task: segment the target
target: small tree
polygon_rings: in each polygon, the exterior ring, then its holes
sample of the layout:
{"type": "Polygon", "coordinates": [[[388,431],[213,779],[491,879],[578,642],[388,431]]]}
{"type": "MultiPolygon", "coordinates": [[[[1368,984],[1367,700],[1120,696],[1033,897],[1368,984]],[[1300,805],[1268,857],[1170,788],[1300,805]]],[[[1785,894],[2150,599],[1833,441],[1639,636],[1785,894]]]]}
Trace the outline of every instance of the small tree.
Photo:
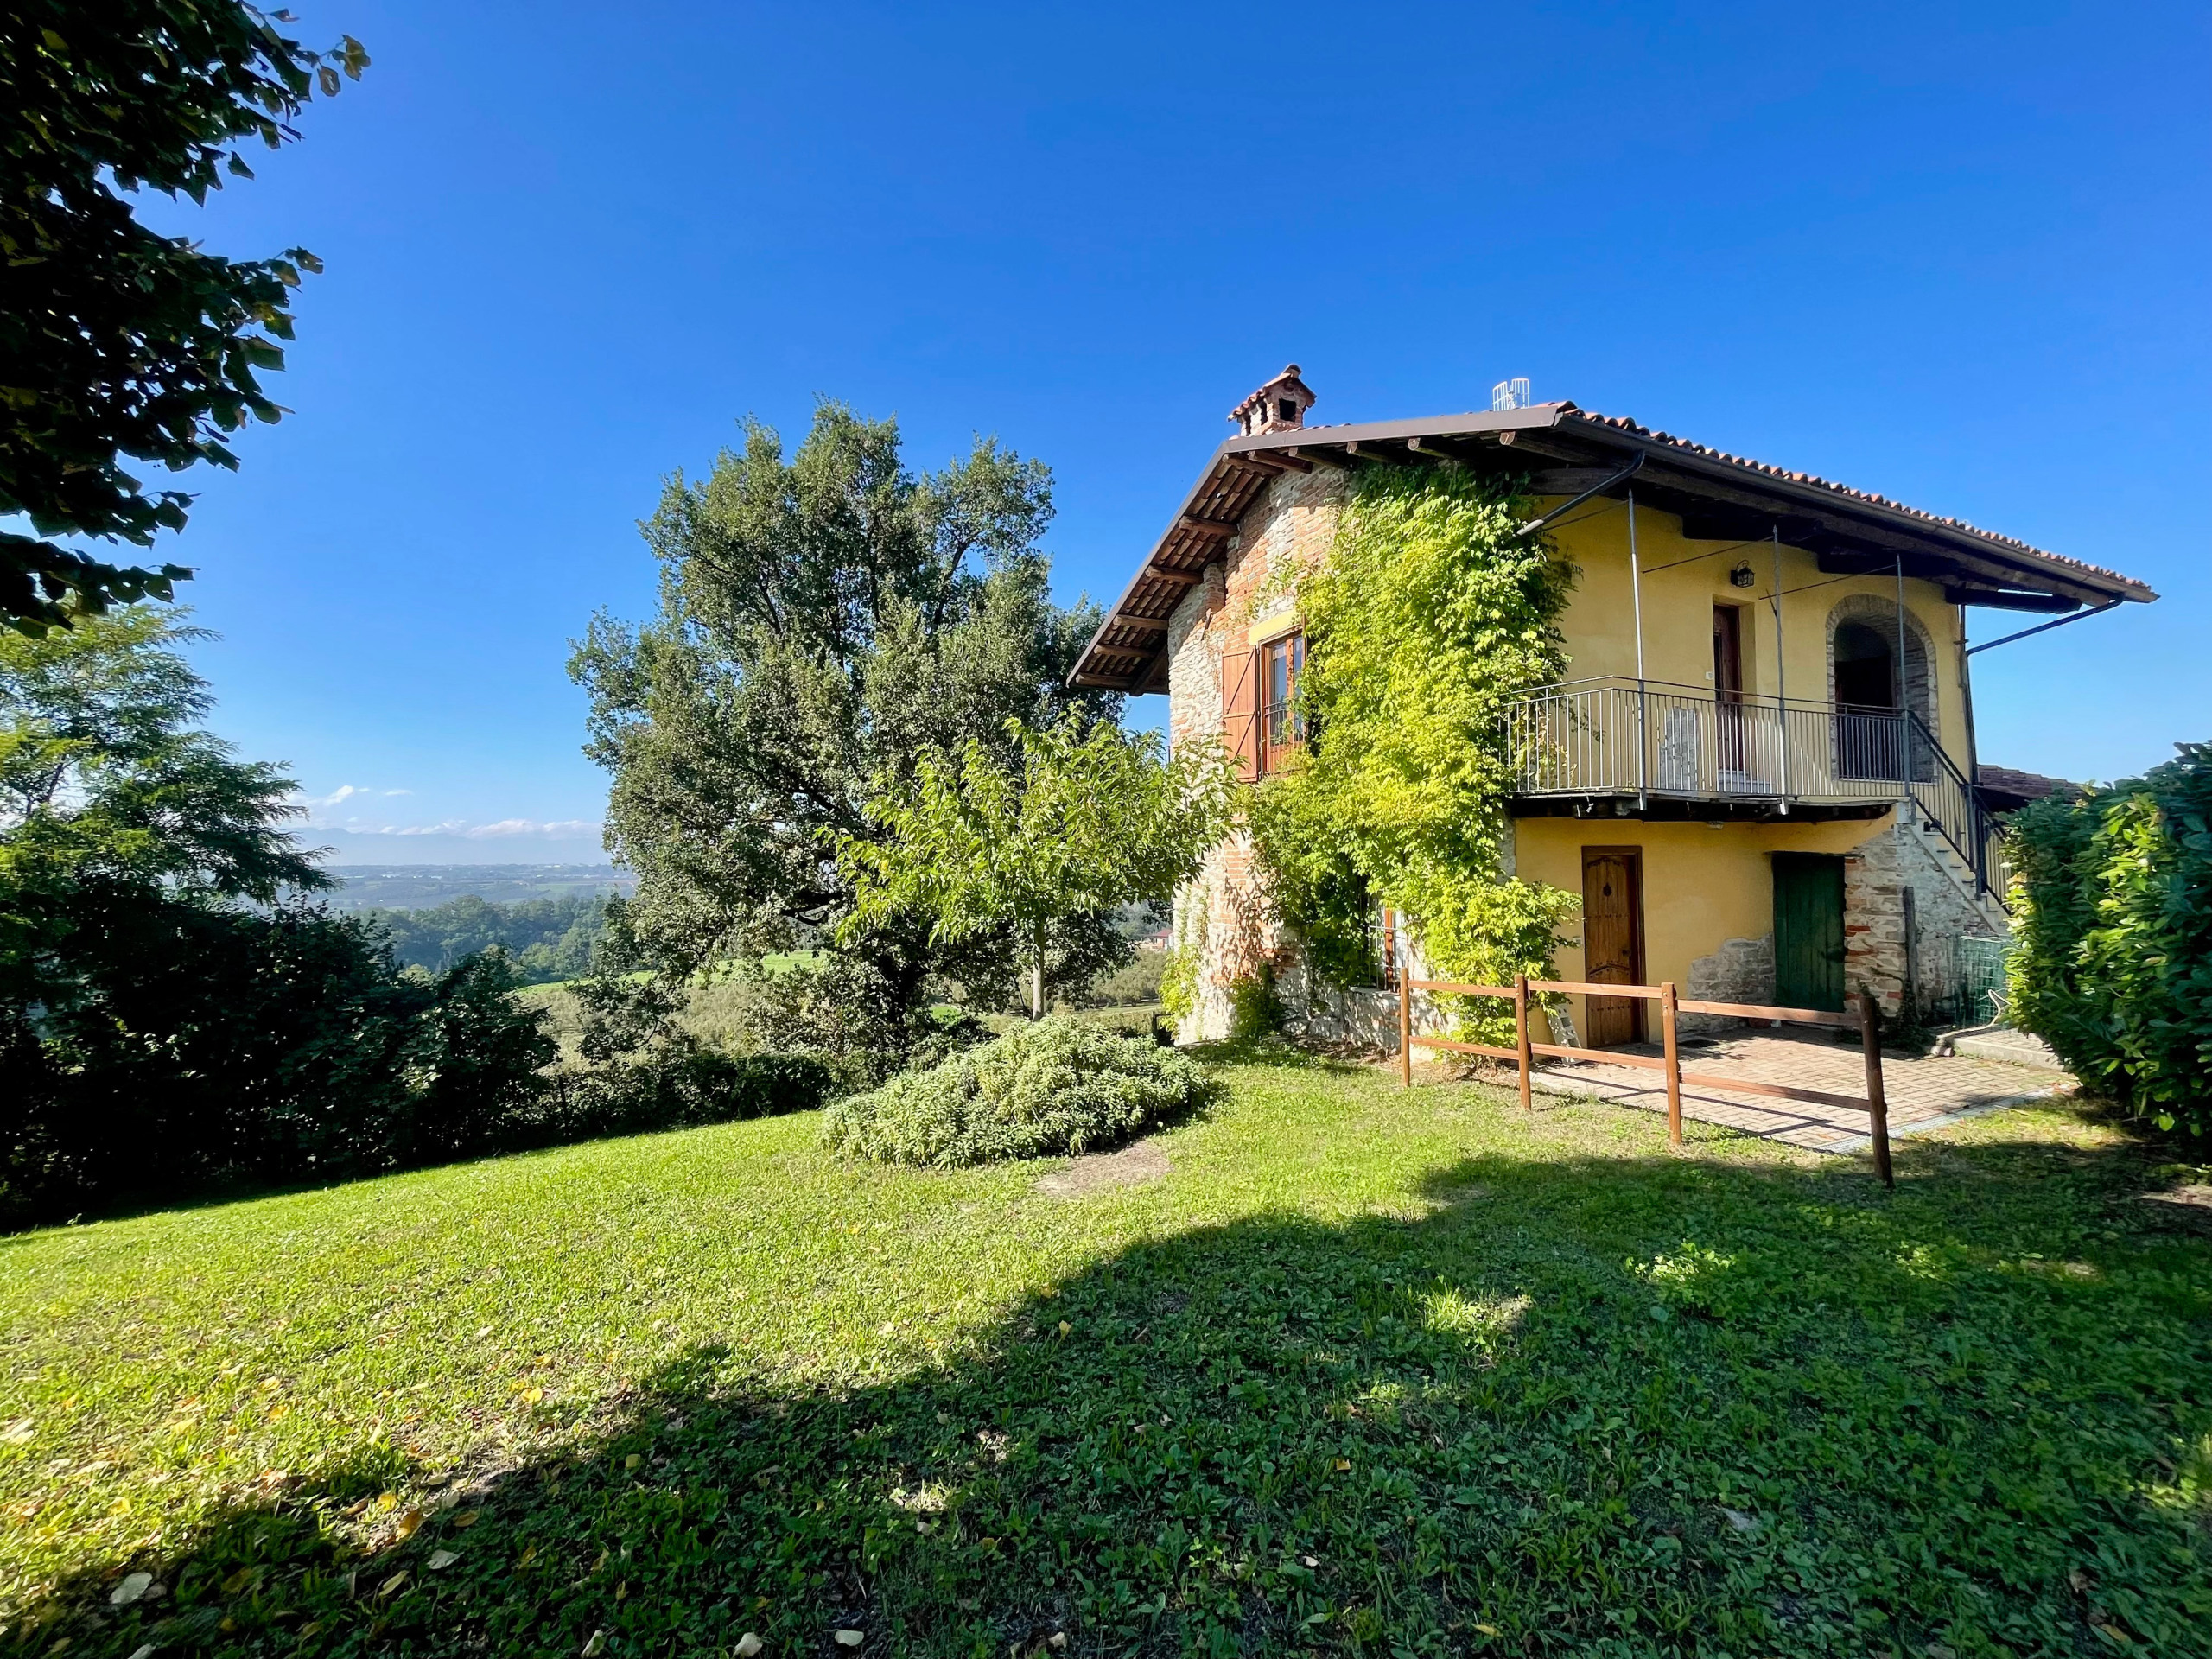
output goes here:
{"type": "Polygon", "coordinates": [[[886,787],[869,804],[868,817],[885,834],[883,840],[847,839],[841,857],[855,884],[856,902],[845,926],[855,929],[912,914],[925,918],[937,941],[954,944],[1001,931],[1027,961],[1031,1017],[1046,1010],[1046,955],[1054,926],[1139,900],[1163,900],[1192,875],[1227,823],[1235,787],[1228,760],[1217,747],[1165,759],[1159,739],[1074,719],[1038,731],[1007,722],[1021,756],[1018,768],[980,742],[970,741],[957,760],[925,756],[909,788],[886,787]]]}

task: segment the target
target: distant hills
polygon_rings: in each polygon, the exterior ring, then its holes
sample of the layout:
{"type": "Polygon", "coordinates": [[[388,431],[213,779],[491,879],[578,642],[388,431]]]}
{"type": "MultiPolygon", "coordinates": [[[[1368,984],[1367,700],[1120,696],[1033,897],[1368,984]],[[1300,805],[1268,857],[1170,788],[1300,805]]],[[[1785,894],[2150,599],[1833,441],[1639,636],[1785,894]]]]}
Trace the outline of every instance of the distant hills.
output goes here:
{"type": "Polygon", "coordinates": [[[393,865],[350,864],[325,867],[343,886],[321,898],[335,910],[402,910],[435,907],[464,897],[477,897],[493,903],[511,904],[522,901],[632,893],[635,876],[607,864],[512,864],[393,865]]]}

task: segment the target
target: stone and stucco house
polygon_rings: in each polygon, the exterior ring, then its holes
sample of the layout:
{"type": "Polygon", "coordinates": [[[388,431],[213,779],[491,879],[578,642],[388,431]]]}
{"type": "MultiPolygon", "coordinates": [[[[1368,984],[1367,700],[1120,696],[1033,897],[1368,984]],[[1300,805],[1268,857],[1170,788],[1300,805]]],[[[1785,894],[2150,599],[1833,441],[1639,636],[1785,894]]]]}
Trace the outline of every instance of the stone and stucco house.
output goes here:
{"type": "MultiPolygon", "coordinates": [[[[1512,874],[1583,894],[1584,917],[1558,968],[1569,981],[1680,984],[1689,997],[1826,1008],[1871,990],[1890,1012],[1943,995],[1955,936],[1999,936],[2007,926],[2000,854],[1977,772],[1966,619],[1969,607],[2058,615],[2156,596],[2135,580],[1882,498],[1740,458],[1560,402],[1430,418],[1328,426],[1306,423],[1314,397],[1294,365],[1236,407],[1237,434],[1221,445],[1079,660],[1074,683],[1167,696],[1172,743],[1226,738],[1250,778],[1263,783],[1296,740],[1288,707],[1303,662],[1299,578],[1328,556],[1347,480],[1357,467],[1459,466],[1529,474],[1554,546],[1581,572],[1561,625],[1571,661],[1567,683],[1530,691],[1512,709],[1520,766],[1506,854],[1512,874]]],[[[1268,909],[1246,841],[1232,837],[1178,899],[1177,940],[1198,953],[1197,1007],[1185,1039],[1224,1034],[1234,985],[1265,972],[1294,1022],[1321,1036],[1387,1031],[1409,930],[1378,915],[1372,988],[1309,983],[1297,938],[1268,909]]],[[[1637,1039],[1643,1002],[1576,997],[1572,1014],[1584,1039],[1599,1046],[1637,1039]]]]}

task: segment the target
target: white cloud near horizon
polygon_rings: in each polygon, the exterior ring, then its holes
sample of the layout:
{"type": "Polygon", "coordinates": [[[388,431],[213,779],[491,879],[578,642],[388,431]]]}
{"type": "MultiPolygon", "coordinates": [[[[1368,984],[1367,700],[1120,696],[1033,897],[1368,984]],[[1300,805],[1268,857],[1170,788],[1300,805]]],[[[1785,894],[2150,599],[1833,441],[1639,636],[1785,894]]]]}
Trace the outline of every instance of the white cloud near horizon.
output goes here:
{"type": "Polygon", "coordinates": [[[329,795],[319,797],[302,797],[300,804],[312,813],[334,808],[350,801],[364,801],[370,798],[399,797],[411,794],[412,791],[404,788],[377,789],[347,784],[340,785],[329,795]]]}
{"type": "Polygon", "coordinates": [[[423,836],[455,836],[472,840],[522,838],[571,839],[598,836],[601,825],[587,820],[537,821],[514,817],[488,823],[473,823],[464,819],[449,819],[430,824],[381,824],[354,818],[343,821],[313,823],[312,828],[352,835],[410,837],[423,836]]]}
{"type": "Polygon", "coordinates": [[[597,839],[602,826],[596,821],[577,819],[543,821],[515,817],[482,823],[454,817],[428,824],[397,824],[364,818],[356,812],[340,813],[335,809],[364,806],[377,799],[410,795],[413,791],[404,788],[378,789],[347,784],[322,797],[300,796],[298,804],[307,810],[308,829],[354,836],[410,837],[448,836],[473,840],[543,839],[553,840],[597,839]]]}

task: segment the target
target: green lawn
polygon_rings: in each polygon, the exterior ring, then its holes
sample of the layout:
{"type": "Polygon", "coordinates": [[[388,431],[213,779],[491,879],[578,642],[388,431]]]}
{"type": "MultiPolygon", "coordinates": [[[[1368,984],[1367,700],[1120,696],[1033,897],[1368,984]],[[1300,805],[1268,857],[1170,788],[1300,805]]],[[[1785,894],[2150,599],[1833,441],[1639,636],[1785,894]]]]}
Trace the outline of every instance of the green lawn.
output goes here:
{"type": "Polygon", "coordinates": [[[1103,1653],[2180,1655],[2212,1653],[2212,1245],[2133,1197],[2157,1177],[2129,1141],[2056,1109],[2009,1112],[1902,1148],[1893,1198],[1862,1168],[1706,1133],[1675,1156],[1652,1120],[1587,1105],[1519,1110],[1471,1084],[1400,1090],[1382,1073],[1287,1062],[1228,1066],[1228,1100],[1166,1137],[1166,1177],[1073,1198],[1038,1192],[1042,1164],[941,1175],[834,1164],[816,1149],[814,1116],[607,1142],[348,1186],[0,1239],[0,1654],[483,1654],[717,1656],[757,1631],[769,1654],[848,1654],[831,1632],[861,1631],[863,1654],[1103,1653]],[[140,1570],[163,1590],[114,1607],[140,1570]]]}

